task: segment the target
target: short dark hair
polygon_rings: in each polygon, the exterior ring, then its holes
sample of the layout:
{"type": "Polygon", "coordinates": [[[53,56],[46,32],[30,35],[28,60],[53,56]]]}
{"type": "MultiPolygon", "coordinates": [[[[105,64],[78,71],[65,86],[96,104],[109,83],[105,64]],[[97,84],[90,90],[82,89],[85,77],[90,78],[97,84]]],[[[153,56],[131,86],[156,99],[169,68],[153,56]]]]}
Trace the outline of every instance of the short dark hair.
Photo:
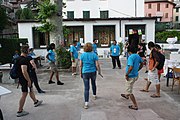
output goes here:
{"type": "Polygon", "coordinates": [[[161,46],[159,44],[155,44],[155,48],[160,49],[161,49],[161,46]]]}
{"type": "Polygon", "coordinates": [[[133,53],[137,53],[137,48],[132,46],[128,46],[127,51],[133,53]]]}
{"type": "Polygon", "coordinates": [[[21,46],[21,52],[25,54],[28,54],[29,53],[28,49],[29,51],[29,46],[28,45],[25,45],[21,46]]]}
{"type": "Polygon", "coordinates": [[[154,47],[155,47],[155,45],[151,40],[148,44],[148,48],[150,49],[154,47]]]}
{"type": "Polygon", "coordinates": [[[52,50],[55,48],[55,44],[53,43],[52,43],[48,46],[47,51],[52,50]]]}
{"type": "Polygon", "coordinates": [[[75,44],[79,41],[74,40],[73,39],[73,44],[75,44]]]}
{"type": "Polygon", "coordinates": [[[98,39],[94,39],[93,42],[94,42],[98,39]]]}

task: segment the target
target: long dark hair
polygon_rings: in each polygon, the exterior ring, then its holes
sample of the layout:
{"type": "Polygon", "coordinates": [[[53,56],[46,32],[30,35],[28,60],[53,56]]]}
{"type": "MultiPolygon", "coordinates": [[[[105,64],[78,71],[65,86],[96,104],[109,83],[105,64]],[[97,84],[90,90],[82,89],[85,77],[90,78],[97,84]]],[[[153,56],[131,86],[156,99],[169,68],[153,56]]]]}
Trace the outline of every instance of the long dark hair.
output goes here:
{"type": "Polygon", "coordinates": [[[53,43],[52,43],[48,46],[47,51],[52,50],[55,48],[55,44],[53,43]]]}

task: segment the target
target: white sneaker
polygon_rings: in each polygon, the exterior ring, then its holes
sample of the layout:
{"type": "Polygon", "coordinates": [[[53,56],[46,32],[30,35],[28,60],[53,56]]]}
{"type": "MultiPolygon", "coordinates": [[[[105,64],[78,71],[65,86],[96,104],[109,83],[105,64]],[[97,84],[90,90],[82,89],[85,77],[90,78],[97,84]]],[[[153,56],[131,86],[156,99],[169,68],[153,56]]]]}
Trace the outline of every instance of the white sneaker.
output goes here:
{"type": "Polygon", "coordinates": [[[42,104],[43,101],[41,100],[39,101],[38,99],[38,101],[34,103],[34,107],[36,107],[42,104]]]}
{"type": "Polygon", "coordinates": [[[84,109],[88,109],[90,107],[88,105],[84,105],[84,109]]]}
{"type": "Polygon", "coordinates": [[[97,96],[95,95],[93,95],[93,99],[96,100],[97,98],[97,96]]]}
{"type": "Polygon", "coordinates": [[[77,75],[77,73],[72,73],[72,77],[73,76],[77,75]]]}
{"type": "Polygon", "coordinates": [[[16,115],[18,117],[24,116],[29,114],[29,112],[23,111],[21,112],[19,113],[18,111],[16,115]]]}

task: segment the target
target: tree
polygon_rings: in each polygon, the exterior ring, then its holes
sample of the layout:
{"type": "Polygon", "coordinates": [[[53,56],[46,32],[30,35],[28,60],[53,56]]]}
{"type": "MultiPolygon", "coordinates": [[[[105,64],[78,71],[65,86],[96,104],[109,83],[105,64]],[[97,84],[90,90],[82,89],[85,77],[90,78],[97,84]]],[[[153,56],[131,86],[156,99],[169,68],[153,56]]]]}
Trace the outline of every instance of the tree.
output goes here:
{"type": "Polygon", "coordinates": [[[4,29],[8,22],[7,16],[5,10],[5,9],[0,6],[0,33],[2,33],[3,29],[4,29]]]}
{"type": "Polygon", "coordinates": [[[31,9],[27,8],[23,8],[25,9],[21,9],[17,10],[16,14],[15,12],[16,19],[25,20],[30,19],[34,19],[34,16],[31,9]]]}
{"type": "Polygon", "coordinates": [[[37,19],[41,21],[42,26],[38,27],[38,31],[39,30],[42,32],[50,32],[50,38],[51,42],[53,42],[58,46],[59,46],[63,39],[62,21],[62,10],[63,4],[65,7],[65,4],[62,3],[62,0],[56,0],[58,1],[53,0],[52,3],[50,0],[46,0],[42,2],[38,5],[38,8],[39,10],[37,19]]]}

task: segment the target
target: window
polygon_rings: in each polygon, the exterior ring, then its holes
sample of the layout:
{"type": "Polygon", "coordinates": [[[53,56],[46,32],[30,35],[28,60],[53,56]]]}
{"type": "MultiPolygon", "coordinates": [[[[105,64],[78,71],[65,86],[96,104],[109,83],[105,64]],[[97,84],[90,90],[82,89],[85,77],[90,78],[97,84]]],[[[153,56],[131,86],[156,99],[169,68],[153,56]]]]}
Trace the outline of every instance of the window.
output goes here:
{"type": "Polygon", "coordinates": [[[149,12],[148,17],[151,17],[151,14],[149,12]]]}
{"type": "Polygon", "coordinates": [[[100,18],[108,18],[109,17],[108,12],[109,11],[100,11],[100,18]]]}
{"type": "Polygon", "coordinates": [[[83,18],[90,18],[90,11],[83,11],[83,18]]]}
{"type": "Polygon", "coordinates": [[[179,16],[176,16],[175,21],[179,21],[179,16]]]}
{"type": "Polygon", "coordinates": [[[67,19],[74,19],[74,11],[67,11],[67,19]]]}
{"type": "Polygon", "coordinates": [[[165,13],[165,18],[168,18],[168,13],[165,13]]]}
{"type": "Polygon", "coordinates": [[[160,11],[160,3],[158,3],[157,6],[157,11],[160,11]]]}
{"type": "Polygon", "coordinates": [[[169,4],[166,4],[166,8],[170,7],[169,6],[169,4]]]}
{"type": "Polygon", "coordinates": [[[176,12],[179,12],[179,8],[176,8],[176,12]]]}
{"type": "Polygon", "coordinates": [[[151,4],[148,4],[148,9],[151,9],[152,8],[151,4]]]}
{"type": "Polygon", "coordinates": [[[45,47],[49,45],[49,38],[50,40],[49,35],[48,31],[47,33],[45,33],[41,32],[37,30],[38,29],[34,27],[32,28],[33,36],[33,40],[34,48],[37,48],[35,49],[40,48],[44,48],[42,47],[47,48],[45,47]]]}

